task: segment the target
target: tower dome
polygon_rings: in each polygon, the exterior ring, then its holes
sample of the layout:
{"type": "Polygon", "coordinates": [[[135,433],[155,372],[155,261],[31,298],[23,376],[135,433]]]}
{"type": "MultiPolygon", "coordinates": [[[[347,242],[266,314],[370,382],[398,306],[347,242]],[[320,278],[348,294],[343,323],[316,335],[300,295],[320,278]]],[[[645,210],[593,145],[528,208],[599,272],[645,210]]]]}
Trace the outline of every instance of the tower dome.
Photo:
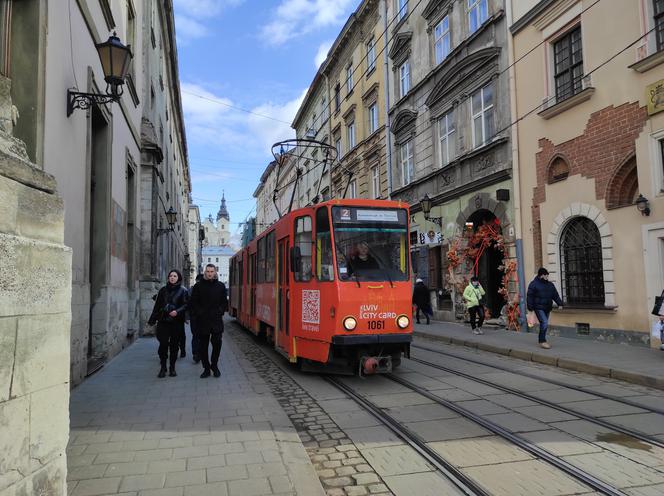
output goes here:
{"type": "Polygon", "coordinates": [[[222,218],[224,218],[228,221],[230,220],[228,211],[226,205],[225,194],[226,193],[222,191],[222,196],[220,208],[217,214],[217,216],[216,220],[218,221],[222,218]]]}

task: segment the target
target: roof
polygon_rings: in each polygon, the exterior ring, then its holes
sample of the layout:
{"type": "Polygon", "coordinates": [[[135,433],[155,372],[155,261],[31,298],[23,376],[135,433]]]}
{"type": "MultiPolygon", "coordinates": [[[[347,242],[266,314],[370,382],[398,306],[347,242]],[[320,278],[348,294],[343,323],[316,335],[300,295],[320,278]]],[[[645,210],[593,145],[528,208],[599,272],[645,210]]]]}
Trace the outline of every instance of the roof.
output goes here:
{"type": "Polygon", "coordinates": [[[235,254],[235,250],[231,247],[227,245],[223,246],[208,246],[202,248],[202,256],[232,256],[235,254]]]}

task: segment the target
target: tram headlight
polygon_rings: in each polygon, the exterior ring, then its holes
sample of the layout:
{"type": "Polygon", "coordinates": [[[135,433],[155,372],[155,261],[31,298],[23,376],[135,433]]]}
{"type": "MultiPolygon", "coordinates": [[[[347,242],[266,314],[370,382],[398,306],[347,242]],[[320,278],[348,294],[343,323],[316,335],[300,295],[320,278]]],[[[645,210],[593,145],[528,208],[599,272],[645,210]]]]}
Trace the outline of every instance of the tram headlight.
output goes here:
{"type": "Polygon", "coordinates": [[[357,325],[357,322],[355,318],[351,316],[344,318],[343,323],[344,328],[348,331],[354,331],[357,325]]]}
{"type": "Polygon", "coordinates": [[[410,323],[410,319],[405,315],[401,315],[396,319],[396,323],[399,328],[404,329],[408,327],[410,323]]]}

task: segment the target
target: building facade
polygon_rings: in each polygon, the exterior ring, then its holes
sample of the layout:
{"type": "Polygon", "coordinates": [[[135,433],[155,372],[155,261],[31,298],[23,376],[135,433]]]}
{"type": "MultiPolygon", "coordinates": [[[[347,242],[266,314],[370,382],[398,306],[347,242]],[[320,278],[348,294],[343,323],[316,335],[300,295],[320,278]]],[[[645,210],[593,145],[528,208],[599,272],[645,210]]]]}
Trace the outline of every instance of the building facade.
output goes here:
{"type": "Polygon", "coordinates": [[[279,219],[281,215],[288,212],[290,208],[295,209],[301,206],[297,195],[298,185],[301,180],[302,169],[298,167],[298,160],[293,152],[287,152],[267,166],[253,195],[256,200],[256,217],[252,219],[252,225],[250,229],[244,231],[243,239],[251,240],[249,233],[253,236],[258,235],[279,219]]]}
{"type": "Polygon", "coordinates": [[[511,26],[514,48],[515,105],[518,118],[518,181],[523,207],[521,211],[526,272],[531,275],[541,266],[546,266],[563,299],[565,309],[553,311],[552,325],[562,334],[590,336],[605,340],[648,343],[650,324],[649,310],[664,287],[664,157],[664,99],[664,50],[662,2],[649,0],[604,0],[596,5],[589,1],[533,1],[512,1],[513,21],[511,26]]]}
{"type": "Polygon", "coordinates": [[[186,283],[190,288],[195,282],[196,276],[201,273],[202,255],[202,247],[205,236],[205,231],[202,226],[200,216],[199,207],[190,203],[188,215],[188,273],[186,277],[186,283]]]}
{"type": "Polygon", "coordinates": [[[408,202],[412,210],[411,236],[413,273],[424,280],[432,291],[432,303],[436,317],[448,320],[463,318],[465,309],[460,292],[474,271],[487,291],[487,306],[493,318],[504,312],[506,300],[518,304],[519,290],[511,268],[516,267],[516,246],[511,171],[511,143],[508,66],[507,27],[504,0],[433,0],[419,3],[411,1],[388,2],[388,19],[394,20],[388,50],[390,86],[391,178],[391,198],[408,202]],[[431,208],[426,217],[419,204],[426,196],[431,199],[431,208]],[[478,251],[474,245],[481,243],[485,234],[491,238],[486,250],[478,251]],[[508,292],[507,299],[502,292],[506,284],[508,292]],[[507,275],[503,267],[511,267],[507,275]]]}
{"type": "Polygon", "coordinates": [[[186,274],[189,263],[188,232],[189,199],[191,189],[184,122],[179,87],[179,76],[172,1],[149,0],[142,3],[144,10],[141,34],[143,59],[142,70],[139,92],[142,96],[141,107],[140,228],[140,314],[139,329],[143,330],[154,305],[152,297],[165,282],[169,271],[175,268],[186,274]],[[166,214],[171,208],[177,213],[175,225],[170,226],[166,214]]]}
{"type": "Polygon", "coordinates": [[[4,0],[0,5],[11,10],[11,16],[20,28],[12,30],[13,39],[10,50],[16,49],[16,76],[22,83],[15,86],[15,103],[21,116],[16,127],[17,136],[25,142],[27,154],[58,181],[65,208],[64,227],[65,244],[72,248],[71,380],[74,385],[128,345],[140,331],[154,293],[172,267],[182,268],[186,249],[185,227],[190,187],[177,72],[172,3],[154,0],[117,2],[83,0],[72,4],[70,9],[46,8],[46,1],[13,2],[4,0]],[[95,43],[105,42],[113,32],[133,53],[123,93],[117,102],[92,105],[88,108],[66,108],[68,90],[105,94],[107,87],[95,43]],[[157,230],[168,228],[165,213],[171,206],[178,214],[172,231],[162,233],[157,230]],[[20,55],[20,51],[34,53],[32,59],[20,55]]]}
{"type": "Polygon", "coordinates": [[[331,171],[331,184],[332,198],[387,198],[389,193],[387,152],[385,127],[386,123],[386,74],[383,59],[386,21],[386,1],[364,0],[350,17],[332,46],[322,67],[329,91],[330,115],[329,133],[331,138],[330,142],[337,150],[338,159],[331,171]]]}

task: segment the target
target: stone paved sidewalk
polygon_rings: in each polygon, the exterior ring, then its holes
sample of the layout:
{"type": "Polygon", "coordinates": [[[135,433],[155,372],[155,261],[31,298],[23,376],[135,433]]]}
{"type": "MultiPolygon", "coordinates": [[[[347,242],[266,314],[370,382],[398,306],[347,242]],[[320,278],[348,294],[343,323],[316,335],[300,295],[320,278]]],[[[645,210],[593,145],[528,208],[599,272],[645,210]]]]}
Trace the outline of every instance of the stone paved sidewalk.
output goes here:
{"type": "Polygon", "coordinates": [[[538,346],[537,332],[517,332],[485,326],[485,334],[480,336],[473,335],[468,325],[446,322],[432,321],[431,325],[414,324],[414,336],[427,337],[449,343],[461,345],[532,361],[597,375],[609,377],[664,390],[664,352],[656,349],[624,344],[612,344],[589,339],[550,336],[549,341],[552,346],[551,350],[544,350],[538,346]]]}
{"type": "Polygon", "coordinates": [[[222,378],[200,379],[201,366],[193,364],[190,355],[177,361],[177,377],[156,378],[159,366],[156,339],[140,339],[71,393],[71,430],[68,451],[68,491],[71,496],[87,496],[121,494],[125,496],[181,496],[324,495],[323,490],[307,454],[291,422],[256,371],[238,350],[231,337],[225,334],[221,360],[222,378]]]}

